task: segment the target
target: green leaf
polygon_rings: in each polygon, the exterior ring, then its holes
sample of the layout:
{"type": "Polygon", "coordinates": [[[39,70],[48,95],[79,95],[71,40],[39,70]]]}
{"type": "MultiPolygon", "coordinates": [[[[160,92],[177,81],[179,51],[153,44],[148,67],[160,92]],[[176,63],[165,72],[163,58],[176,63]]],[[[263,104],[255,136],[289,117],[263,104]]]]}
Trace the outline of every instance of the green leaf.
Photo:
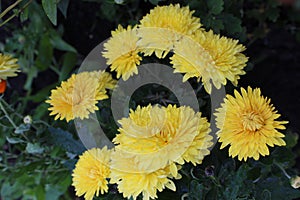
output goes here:
{"type": "Polygon", "coordinates": [[[27,78],[24,86],[24,89],[28,91],[31,90],[32,83],[34,78],[36,77],[38,72],[36,67],[30,67],[28,70],[27,74],[27,78]]]}
{"type": "Polygon", "coordinates": [[[42,0],[42,5],[45,12],[50,21],[54,24],[52,25],[57,25],[57,4],[56,0],[42,0]]]}
{"type": "Polygon", "coordinates": [[[150,3],[154,5],[158,5],[158,3],[162,0],[149,0],[150,3]]]}
{"type": "Polygon", "coordinates": [[[262,199],[283,200],[289,200],[296,199],[300,198],[300,191],[290,186],[289,180],[285,177],[279,178],[281,177],[270,176],[272,177],[267,177],[267,178],[258,182],[256,190],[256,199],[262,199]]]}
{"type": "Polygon", "coordinates": [[[6,137],[6,140],[11,144],[13,144],[24,143],[25,141],[19,138],[11,137],[6,137]]]}
{"type": "Polygon", "coordinates": [[[222,0],[207,0],[207,5],[211,13],[217,15],[221,13],[223,11],[224,7],[224,1],[222,0]]]}
{"type": "Polygon", "coordinates": [[[22,194],[22,192],[16,183],[12,185],[9,184],[11,183],[6,182],[5,183],[0,186],[2,186],[1,189],[1,198],[6,199],[19,199],[22,194]]]}
{"type": "Polygon", "coordinates": [[[297,133],[293,132],[289,132],[285,135],[284,139],[286,142],[286,147],[288,148],[292,148],[297,145],[298,139],[299,139],[299,135],[297,133]]]}
{"type": "Polygon", "coordinates": [[[85,151],[86,149],[81,142],[77,141],[73,138],[72,134],[68,132],[58,128],[54,128],[50,127],[49,130],[51,134],[53,143],[63,148],[67,151],[78,155],[85,151]]]}
{"type": "Polygon", "coordinates": [[[105,0],[101,6],[101,11],[102,15],[106,17],[108,20],[113,21],[113,20],[116,16],[116,12],[115,5],[106,1],[105,0]]]}
{"type": "Polygon", "coordinates": [[[62,0],[58,3],[58,7],[61,12],[64,16],[66,19],[67,15],[67,11],[69,4],[69,0],[62,0]]]}
{"type": "Polygon", "coordinates": [[[217,17],[207,16],[209,17],[205,17],[203,20],[204,25],[209,29],[211,28],[216,33],[220,33],[220,31],[224,29],[224,25],[222,20],[215,18],[217,17]]]}
{"type": "Polygon", "coordinates": [[[276,147],[276,148],[271,154],[272,157],[274,158],[275,162],[284,164],[286,166],[293,166],[295,163],[295,159],[296,155],[294,154],[292,150],[284,147],[276,147]]]}
{"type": "Polygon", "coordinates": [[[224,14],[223,16],[222,14],[223,20],[223,24],[224,22],[225,29],[228,33],[228,34],[232,35],[236,33],[240,33],[244,30],[243,29],[241,25],[241,19],[240,19],[236,17],[231,14],[224,14]]]}
{"type": "Polygon", "coordinates": [[[270,8],[272,9],[267,10],[266,14],[268,19],[272,21],[272,22],[276,22],[276,21],[278,18],[280,14],[279,12],[280,12],[278,8],[270,8]]]}
{"type": "Polygon", "coordinates": [[[55,83],[48,85],[40,90],[35,93],[37,94],[33,95],[30,96],[26,98],[36,103],[40,103],[46,100],[47,98],[50,94],[50,90],[54,88],[57,84],[58,83],[55,83]]]}
{"type": "Polygon", "coordinates": [[[69,76],[69,75],[74,68],[75,64],[76,66],[77,58],[77,54],[71,52],[67,52],[67,53],[63,55],[63,58],[62,67],[60,71],[59,80],[62,81],[68,78],[69,76]]]}
{"type": "Polygon", "coordinates": [[[77,53],[76,49],[69,44],[64,41],[57,33],[53,32],[51,32],[51,36],[50,40],[52,45],[53,45],[53,47],[59,50],[73,52],[73,53],[77,53]]]}
{"type": "Polygon", "coordinates": [[[14,132],[16,134],[22,134],[30,129],[30,124],[22,124],[16,128],[14,132]]]}
{"type": "Polygon", "coordinates": [[[26,8],[21,12],[20,17],[21,22],[23,22],[27,20],[29,15],[29,11],[28,8],[26,8]]]}
{"type": "Polygon", "coordinates": [[[35,120],[39,120],[47,113],[48,115],[49,111],[47,109],[49,108],[49,104],[48,104],[44,102],[41,103],[36,107],[34,111],[33,118],[35,120]]]}
{"type": "Polygon", "coordinates": [[[197,180],[192,180],[190,183],[189,189],[188,200],[195,200],[202,199],[201,197],[203,193],[204,186],[196,181],[197,180]]]}
{"type": "Polygon", "coordinates": [[[44,152],[44,148],[42,147],[37,143],[33,144],[34,143],[27,143],[26,150],[29,154],[40,154],[44,152]]]}
{"type": "Polygon", "coordinates": [[[71,175],[68,173],[59,173],[61,174],[57,174],[59,178],[60,179],[56,179],[56,176],[55,179],[57,180],[53,181],[54,180],[50,181],[54,184],[46,184],[45,188],[46,194],[46,200],[54,200],[59,199],[59,197],[65,193],[69,187],[72,181],[71,175]]]}
{"type": "Polygon", "coordinates": [[[53,48],[50,42],[50,39],[48,35],[44,35],[41,39],[39,43],[38,53],[37,60],[36,58],[35,64],[38,68],[39,69],[43,71],[44,70],[48,69],[52,61],[53,55],[53,48]]]}
{"type": "Polygon", "coordinates": [[[247,182],[247,172],[249,169],[248,165],[244,164],[239,167],[239,169],[235,172],[236,171],[231,171],[229,175],[226,178],[224,185],[226,185],[226,187],[222,192],[225,200],[226,199],[238,199],[243,196],[250,196],[251,192],[252,194],[252,187],[254,186],[248,183],[252,183],[251,181],[247,182]]]}
{"type": "Polygon", "coordinates": [[[44,199],[49,200],[58,200],[59,198],[64,192],[61,191],[59,187],[60,186],[47,184],[45,188],[46,192],[46,198],[44,199]]]}

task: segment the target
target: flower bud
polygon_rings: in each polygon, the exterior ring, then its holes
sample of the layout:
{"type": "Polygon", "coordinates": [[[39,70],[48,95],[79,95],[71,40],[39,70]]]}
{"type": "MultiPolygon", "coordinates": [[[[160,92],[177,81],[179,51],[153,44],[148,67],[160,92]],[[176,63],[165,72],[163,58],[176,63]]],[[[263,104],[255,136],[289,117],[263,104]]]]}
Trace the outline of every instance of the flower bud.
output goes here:
{"type": "Polygon", "coordinates": [[[32,119],[31,116],[27,115],[28,116],[25,116],[23,120],[24,124],[31,124],[32,123],[32,119]]]}
{"type": "Polygon", "coordinates": [[[291,178],[290,181],[291,186],[296,189],[300,187],[300,177],[299,176],[295,176],[291,178]]]}

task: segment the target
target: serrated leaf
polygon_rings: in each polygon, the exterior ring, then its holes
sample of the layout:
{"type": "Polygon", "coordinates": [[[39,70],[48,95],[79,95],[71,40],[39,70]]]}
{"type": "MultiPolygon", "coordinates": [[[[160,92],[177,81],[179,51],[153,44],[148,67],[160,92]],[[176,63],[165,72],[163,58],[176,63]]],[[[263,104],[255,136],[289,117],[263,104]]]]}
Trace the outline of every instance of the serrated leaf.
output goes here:
{"type": "Polygon", "coordinates": [[[201,196],[203,193],[204,186],[195,180],[192,180],[189,187],[189,191],[188,200],[202,199],[201,196]]]}
{"type": "Polygon", "coordinates": [[[30,124],[22,124],[16,128],[14,132],[16,134],[22,134],[30,129],[30,124]]]}
{"type": "Polygon", "coordinates": [[[256,191],[256,199],[263,199],[263,195],[264,197],[266,195],[265,191],[267,190],[269,194],[268,193],[268,197],[270,195],[272,200],[283,200],[281,199],[287,200],[291,200],[300,198],[300,191],[290,186],[289,180],[285,177],[282,178],[273,176],[270,177],[270,176],[265,179],[258,182],[256,191]]]}
{"type": "Polygon", "coordinates": [[[214,29],[212,30],[216,33],[220,33],[221,32],[219,31],[224,29],[224,25],[222,20],[218,19],[217,19],[214,17],[209,16],[204,18],[203,19],[203,24],[209,29],[214,29]]]}
{"type": "Polygon", "coordinates": [[[50,127],[49,130],[51,134],[53,143],[63,148],[67,151],[78,155],[85,151],[86,149],[81,142],[77,141],[73,138],[72,134],[68,132],[58,128],[54,128],[50,127]]]}
{"type": "Polygon", "coordinates": [[[223,21],[226,31],[231,35],[235,34],[236,33],[240,33],[244,30],[243,29],[241,25],[241,19],[240,19],[236,17],[231,14],[224,14],[223,16],[222,14],[223,20],[223,21]]]}
{"type": "Polygon", "coordinates": [[[42,0],[42,5],[45,12],[50,21],[55,25],[57,25],[57,4],[56,0],[42,0]]]}
{"type": "Polygon", "coordinates": [[[24,143],[25,141],[19,138],[11,137],[6,137],[6,140],[11,144],[13,144],[24,143]]]}
{"type": "Polygon", "coordinates": [[[44,152],[44,148],[42,147],[37,143],[33,144],[34,143],[27,143],[26,150],[28,153],[33,154],[40,154],[44,152]]]}
{"type": "Polygon", "coordinates": [[[224,1],[222,0],[207,0],[207,3],[209,10],[211,13],[216,15],[221,13],[223,11],[224,7],[224,1]]]}

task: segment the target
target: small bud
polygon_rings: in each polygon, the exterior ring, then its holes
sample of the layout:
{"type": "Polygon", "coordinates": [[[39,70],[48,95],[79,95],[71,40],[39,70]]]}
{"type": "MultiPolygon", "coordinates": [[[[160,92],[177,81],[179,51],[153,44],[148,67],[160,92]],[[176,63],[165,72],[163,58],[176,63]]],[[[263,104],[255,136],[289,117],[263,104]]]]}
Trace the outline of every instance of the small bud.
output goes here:
{"type": "Polygon", "coordinates": [[[6,89],[7,83],[6,85],[6,80],[4,80],[0,78],[0,94],[4,93],[6,89]]]}
{"type": "Polygon", "coordinates": [[[300,177],[299,176],[295,176],[291,178],[290,181],[291,186],[296,189],[300,187],[300,177]]]}
{"type": "Polygon", "coordinates": [[[214,176],[214,171],[215,167],[212,165],[213,166],[209,166],[205,168],[205,175],[208,176],[214,176]]]}
{"type": "Polygon", "coordinates": [[[28,116],[25,116],[23,120],[24,124],[31,124],[32,123],[32,119],[31,116],[27,115],[28,116]]]}
{"type": "Polygon", "coordinates": [[[118,4],[123,4],[124,2],[124,0],[115,0],[115,3],[118,4]]]}

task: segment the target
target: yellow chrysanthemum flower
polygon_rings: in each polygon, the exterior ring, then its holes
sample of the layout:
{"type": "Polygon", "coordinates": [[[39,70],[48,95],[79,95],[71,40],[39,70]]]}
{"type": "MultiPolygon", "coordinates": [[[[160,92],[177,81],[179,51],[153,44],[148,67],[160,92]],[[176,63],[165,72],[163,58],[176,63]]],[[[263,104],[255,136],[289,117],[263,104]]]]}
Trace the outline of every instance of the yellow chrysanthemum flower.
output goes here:
{"type": "Polygon", "coordinates": [[[192,77],[197,77],[199,81],[202,80],[204,87],[208,93],[211,93],[212,86],[211,81],[218,90],[222,85],[226,85],[227,81],[226,79],[230,80],[236,86],[241,75],[246,74],[243,69],[246,65],[248,58],[242,53],[245,49],[244,45],[238,44],[238,40],[231,39],[214,34],[212,31],[207,32],[201,31],[197,31],[194,36],[182,38],[182,42],[176,44],[174,51],[175,53],[171,58],[171,62],[176,70],[173,72],[185,73],[184,77],[184,81],[192,77]]]}
{"type": "Polygon", "coordinates": [[[111,152],[105,147],[102,149],[94,148],[87,151],[82,154],[79,158],[72,175],[73,177],[72,181],[73,181],[72,185],[75,187],[76,195],[80,196],[84,195],[85,200],[92,200],[95,194],[98,197],[99,193],[103,194],[108,191],[108,183],[107,179],[109,178],[110,174],[110,156],[111,152]]]}
{"type": "Polygon", "coordinates": [[[158,58],[162,58],[166,56],[169,51],[173,49],[175,44],[180,41],[183,36],[190,36],[197,30],[201,27],[200,19],[192,16],[194,12],[189,10],[189,7],[182,7],[181,8],[179,4],[173,5],[172,4],[167,6],[158,6],[151,10],[150,13],[143,17],[140,21],[139,29],[138,30],[138,34],[141,38],[139,44],[143,50],[146,55],[151,55],[154,51],[158,58]]]}
{"type": "Polygon", "coordinates": [[[258,160],[260,155],[264,156],[269,154],[268,146],[272,147],[275,145],[282,146],[286,145],[285,141],[281,138],[285,136],[276,129],[285,129],[286,121],[276,121],[280,116],[270,102],[270,99],[261,96],[261,91],[257,88],[253,90],[250,86],[247,91],[243,88],[241,88],[241,94],[236,90],[234,91],[235,97],[228,95],[220,107],[215,114],[216,118],[216,126],[220,129],[217,133],[219,140],[222,144],[221,149],[230,144],[229,155],[233,157],[238,156],[239,160],[250,158],[258,160]]]}
{"type": "Polygon", "coordinates": [[[160,169],[155,170],[151,172],[147,172],[141,171],[137,165],[135,165],[135,158],[125,152],[117,151],[112,154],[111,167],[111,178],[110,183],[117,183],[118,187],[118,191],[123,194],[124,197],[128,199],[132,197],[135,200],[140,194],[143,196],[143,200],[153,199],[157,198],[157,191],[161,192],[166,188],[176,191],[176,187],[173,181],[171,179],[173,178],[178,179],[182,178],[178,171],[181,167],[174,164],[174,163],[170,165],[160,169]]]}
{"type": "Polygon", "coordinates": [[[106,89],[112,89],[116,82],[107,72],[101,71],[95,71],[91,72],[84,72],[77,74],[73,74],[67,81],[63,81],[61,85],[55,89],[51,91],[50,100],[45,101],[53,107],[48,108],[51,112],[50,115],[56,115],[54,120],[61,119],[66,119],[67,122],[76,118],[85,119],[83,118],[88,118],[89,114],[94,112],[99,109],[96,105],[98,101],[108,98],[106,93],[106,89]]]}
{"type": "Polygon", "coordinates": [[[9,77],[12,77],[17,76],[16,72],[19,72],[19,65],[17,63],[18,59],[14,58],[11,58],[13,57],[9,55],[5,55],[1,53],[0,54],[0,83],[2,79],[3,80],[6,80],[8,76],[9,77]]]}
{"type": "Polygon", "coordinates": [[[138,38],[137,33],[137,28],[129,26],[125,30],[120,24],[117,30],[112,31],[112,37],[104,44],[104,48],[103,57],[107,58],[107,64],[111,66],[111,70],[117,72],[117,78],[122,77],[125,81],[134,74],[138,74],[137,65],[139,65],[142,59],[139,55],[139,48],[137,45],[138,38]]]}
{"type": "Polygon", "coordinates": [[[120,134],[117,134],[113,141],[117,145],[116,150],[125,152],[129,155],[135,157],[135,163],[140,171],[151,172],[163,168],[172,163],[175,162],[179,164],[183,164],[190,161],[194,164],[200,164],[205,156],[209,154],[208,148],[212,145],[212,136],[209,135],[209,124],[205,118],[201,118],[201,113],[196,113],[189,107],[184,106],[178,107],[170,105],[167,107],[149,106],[145,107],[138,107],[135,111],[131,110],[129,118],[124,118],[118,121],[122,126],[119,130],[120,134]]]}

